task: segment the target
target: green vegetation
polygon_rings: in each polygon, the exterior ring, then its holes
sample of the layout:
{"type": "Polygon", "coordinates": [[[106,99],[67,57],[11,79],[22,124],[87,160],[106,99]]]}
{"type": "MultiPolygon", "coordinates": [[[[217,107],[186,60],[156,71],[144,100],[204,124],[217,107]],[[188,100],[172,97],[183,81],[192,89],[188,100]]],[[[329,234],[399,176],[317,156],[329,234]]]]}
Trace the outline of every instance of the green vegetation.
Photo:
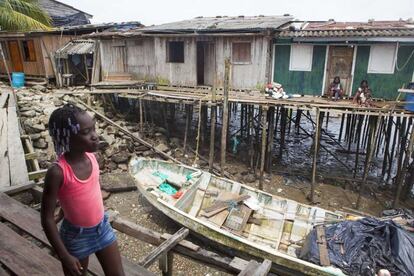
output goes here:
{"type": "Polygon", "coordinates": [[[12,31],[19,31],[42,30],[51,30],[51,19],[47,13],[41,9],[36,0],[0,0],[0,26],[1,30],[12,31]]]}

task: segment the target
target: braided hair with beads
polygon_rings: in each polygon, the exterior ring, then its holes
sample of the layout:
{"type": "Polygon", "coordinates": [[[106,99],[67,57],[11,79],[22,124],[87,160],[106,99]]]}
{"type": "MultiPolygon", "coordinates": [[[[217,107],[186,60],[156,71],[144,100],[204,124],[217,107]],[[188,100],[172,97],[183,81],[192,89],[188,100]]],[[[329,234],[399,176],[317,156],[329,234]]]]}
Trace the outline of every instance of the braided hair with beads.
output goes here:
{"type": "Polygon", "coordinates": [[[65,153],[70,151],[70,139],[72,135],[76,135],[80,130],[80,126],[76,118],[77,113],[78,114],[86,112],[73,104],[65,104],[64,106],[53,111],[49,119],[48,129],[53,142],[56,153],[59,156],[65,153]]]}

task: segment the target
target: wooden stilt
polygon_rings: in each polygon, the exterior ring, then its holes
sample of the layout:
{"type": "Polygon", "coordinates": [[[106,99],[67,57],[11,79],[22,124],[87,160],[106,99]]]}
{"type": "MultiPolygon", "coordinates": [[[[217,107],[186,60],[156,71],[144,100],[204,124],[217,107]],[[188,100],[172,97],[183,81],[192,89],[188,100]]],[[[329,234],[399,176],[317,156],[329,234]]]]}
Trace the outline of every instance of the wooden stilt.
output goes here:
{"type": "Polygon", "coordinates": [[[299,135],[299,133],[300,127],[299,129],[301,119],[302,111],[303,110],[298,109],[296,112],[295,124],[296,134],[299,135]]]}
{"type": "Polygon", "coordinates": [[[343,128],[344,124],[345,114],[342,114],[341,117],[340,131],[339,132],[338,142],[340,142],[342,137],[343,128]]]}
{"type": "Polygon", "coordinates": [[[162,273],[162,276],[172,276],[173,274],[173,254],[170,250],[168,253],[165,253],[160,257],[159,262],[159,267],[162,273]]]}
{"type": "Polygon", "coordinates": [[[210,128],[211,126],[210,135],[210,140],[209,159],[209,171],[211,172],[213,169],[214,160],[215,146],[215,135],[216,123],[217,109],[215,103],[216,105],[216,88],[217,87],[213,86],[212,91],[212,105],[210,109],[211,112],[210,117],[210,128]]]}
{"type": "Polygon", "coordinates": [[[283,150],[285,142],[286,125],[287,115],[287,110],[282,106],[280,110],[281,111],[281,115],[280,134],[280,143],[279,154],[279,158],[281,159],[283,154],[283,150]]]}
{"type": "Polygon", "coordinates": [[[314,203],[314,197],[316,181],[317,164],[317,160],[319,149],[320,131],[321,127],[320,112],[319,108],[316,108],[316,126],[314,136],[314,150],[312,168],[312,177],[311,188],[310,197],[311,203],[314,203]]]}
{"type": "Polygon", "coordinates": [[[259,189],[262,190],[263,189],[264,171],[265,162],[266,146],[267,125],[266,123],[268,106],[263,106],[262,109],[262,118],[261,122],[262,126],[262,137],[261,154],[260,173],[259,185],[259,189]]]}
{"type": "MultiPolygon", "coordinates": [[[[409,162],[412,156],[412,152],[414,143],[414,133],[413,128],[411,131],[409,143],[408,147],[406,150],[405,158],[404,161],[400,175],[396,178],[400,181],[397,182],[397,186],[395,196],[393,203],[393,208],[397,208],[399,203],[400,198],[402,189],[402,184],[404,183],[409,166],[409,162]]],[[[407,193],[409,194],[412,190],[408,190],[407,193]]],[[[402,151],[401,154],[402,156],[402,151]]]]}
{"type": "Polygon", "coordinates": [[[387,164],[389,161],[390,156],[388,155],[390,154],[389,151],[391,136],[391,132],[393,124],[393,116],[388,116],[387,127],[387,129],[385,135],[385,142],[384,157],[382,165],[382,170],[381,174],[383,178],[384,177],[386,172],[387,164]]]}
{"type": "Polygon", "coordinates": [[[186,121],[184,137],[183,150],[183,154],[187,153],[186,152],[186,149],[188,136],[189,128],[190,130],[191,117],[190,112],[191,114],[190,106],[188,105],[186,105],[186,121]]]}
{"type": "Polygon", "coordinates": [[[253,134],[254,126],[254,107],[255,106],[251,105],[249,107],[249,150],[250,164],[250,168],[253,169],[254,169],[254,144],[253,140],[254,138],[253,134]]]}
{"type": "Polygon", "coordinates": [[[370,125],[369,132],[369,138],[367,152],[364,169],[364,172],[363,177],[358,196],[356,204],[356,209],[360,208],[361,199],[367,180],[374,151],[375,151],[375,143],[378,133],[377,128],[378,130],[378,124],[381,118],[381,114],[377,117],[370,116],[371,122],[368,124],[370,125]]]}
{"type": "Polygon", "coordinates": [[[143,129],[143,112],[142,99],[139,99],[139,110],[140,116],[139,114],[140,120],[140,130],[142,133],[143,129]]]}
{"type": "Polygon", "coordinates": [[[272,153],[274,141],[274,131],[275,123],[274,125],[275,113],[275,107],[270,107],[269,110],[268,115],[269,113],[269,128],[268,126],[269,131],[268,136],[269,136],[267,148],[267,156],[266,169],[268,173],[271,173],[272,165],[272,153]]]}
{"type": "Polygon", "coordinates": [[[353,178],[357,178],[356,177],[358,170],[359,154],[360,146],[361,132],[362,126],[364,119],[364,115],[358,115],[357,133],[357,137],[356,141],[357,145],[356,150],[355,162],[353,178]]]}
{"type": "Polygon", "coordinates": [[[228,118],[229,114],[228,107],[229,82],[230,66],[230,60],[227,58],[225,61],[224,85],[223,98],[223,121],[221,139],[221,175],[224,176],[225,167],[226,159],[227,136],[228,124],[228,118]]]}

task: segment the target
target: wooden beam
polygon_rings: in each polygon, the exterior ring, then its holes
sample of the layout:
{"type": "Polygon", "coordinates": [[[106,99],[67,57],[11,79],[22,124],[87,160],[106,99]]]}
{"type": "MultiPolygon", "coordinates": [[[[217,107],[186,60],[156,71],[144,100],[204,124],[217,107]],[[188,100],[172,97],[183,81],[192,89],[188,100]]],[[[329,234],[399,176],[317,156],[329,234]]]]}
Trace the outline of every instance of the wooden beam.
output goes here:
{"type": "Polygon", "coordinates": [[[36,171],[32,172],[29,172],[28,174],[29,180],[34,180],[42,178],[44,178],[47,172],[47,169],[43,169],[41,170],[36,171]]]}
{"type": "Polygon", "coordinates": [[[38,157],[38,153],[36,152],[29,152],[31,153],[26,153],[25,156],[25,160],[30,160],[37,159],[38,157]]]}
{"type": "Polygon", "coordinates": [[[249,276],[253,275],[255,271],[256,271],[259,266],[259,263],[257,261],[253,260],[251,260],[248,264],[238,275],[239,276],[249,276]]]}
{"type": "MultiPolygon", "coordinates": [[[[191,258],[204,264],[208,264],[210,266],[227,272],[228,273],[237,273],[241,270],[231,265],[232,259],[230,258],[221,256],[216,253],[200,248],[196,251],[194,251],[194,248],[186,246],[184,240],[180,242],[171,250],[185,256],[191,258]]],[[[161,234],[155,231],[150,230],[146,228],[126,220],[118,217],[112,223],[113,228],[121,232],[145,242],[152,244],[157,246],[161,244],[163,240],[161,234]]]]}
{"type": "Polygon", "coordinates": [[[224,81],[223,110],[223,114],[222,123],[223,121],[221,132],[221,176],[224,176],[225,167],[226,159],[227,135],[229,110],[228,111],[229,85],[230,66],[230,62],[229,58],[226,58],[225,63],[224,81]]]}
{"type": "Polygon", "coordinates": [[[320,264],[323,266],[330,266],[329,253],[328,255],[327,241],[326,239],[324,225],[318,225],[317,227],[316,225],[317,238],[317,242],[319,250],[319,254],[320,264]]]}
{"type": "Polygon", "coordinates": [[[319,108],[316,108],[316,124],[314,136],[314,150],[312,168],[312,179],[311,186],[310,199],[311,203],[314,203],[314,193],[316,182],[316,181],[317,159],[319,151],[320,135],[321,123],[320,116],[320,112],[319,108]]]}
{"type": "Polygon", "coordinates": [[[253,276],[264,276],[268,275],[269,272],[271,268],[272,264],[273,263],[269,260],[267,259],[263,261],[252,275],[253,276]]]}
{"type": "Polygon", "coordinates": [[[261,155],[260,170],[259,189],[262,190],[263,188],[264,173],[265,161],[266,150],[267,130],[267,126],[266,122],[267,116],[267,109],[269,109],[265,106],[263,106],[262,109],[262,118],[261,122],[262,126],[262,136],[261,155]]]}
{"type": "Polygon", "coordinates": [[[182,228],[179,230],[173,235],[156,248],[147,256],[141,260],[140,259],[139,264],[146,268],[147,268],[160,257],[161,257],[162,254],[166,254],[189,234],[189,230],[185,228],[182,228]]]}
{"type": "Polygon", "coordinates": [[[13,195],[30,189],[42,183],[29,182],[29,183],[21,185],[15,185],[3,188],[0,188],[0,192],[2,192],[8,195],[13,195]]]}
{"type": "Polygon", "coordinates": [[[40,248],[35,246],[29,241],[20,236],[15,232],[2,223],[0,223],[0,263],[4,264],[9,269],[16,275],[49,275],[53,276],[64,275],[59,261],[48,254],[40,248]]]}
{"type": "MultiPolygon", "coordinates": [[[[7,142],[8,134],[7,112],[5,108],[0,108],[0,187],[9,187],[10,185],[10,178],[9,163],[8,144],[7,142]]],[[[4,95],[8,93],[6,93],[1,94],[4,95]]]]}
{"type": "Polygon", "coordinates": [[[20,136],[19,124],[15,107],[7,107],[8,119],[8,131],[7,140],[9,157],[11,185],[23,185],[29,182],[28,173],[24,156],[24,152],[20,136]]]}

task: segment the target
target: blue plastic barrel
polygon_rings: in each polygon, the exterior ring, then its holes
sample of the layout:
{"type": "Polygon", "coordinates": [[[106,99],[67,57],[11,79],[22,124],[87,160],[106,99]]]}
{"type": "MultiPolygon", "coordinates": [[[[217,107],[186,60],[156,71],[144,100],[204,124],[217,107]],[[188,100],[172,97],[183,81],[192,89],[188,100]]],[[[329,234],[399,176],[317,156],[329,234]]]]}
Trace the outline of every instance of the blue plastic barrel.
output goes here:
{"type": "Polygon", "coordinates": [[[15,88],[19,88],[24,86],[25,80],[25,74],[21,72],[13,72],[12,75],[12,86],[15,88]]]}
{"type": "MultiPolygon", "coordinates": [[[[412,93],[406,93],[405,101],[408,102],[405,105],[405,110],[411,111],[414,112],[414,94],[412,93]]],[[[408,84],[407,89],[413,89],[414,91],[414,82],[412,82],[408,84]]]]}

